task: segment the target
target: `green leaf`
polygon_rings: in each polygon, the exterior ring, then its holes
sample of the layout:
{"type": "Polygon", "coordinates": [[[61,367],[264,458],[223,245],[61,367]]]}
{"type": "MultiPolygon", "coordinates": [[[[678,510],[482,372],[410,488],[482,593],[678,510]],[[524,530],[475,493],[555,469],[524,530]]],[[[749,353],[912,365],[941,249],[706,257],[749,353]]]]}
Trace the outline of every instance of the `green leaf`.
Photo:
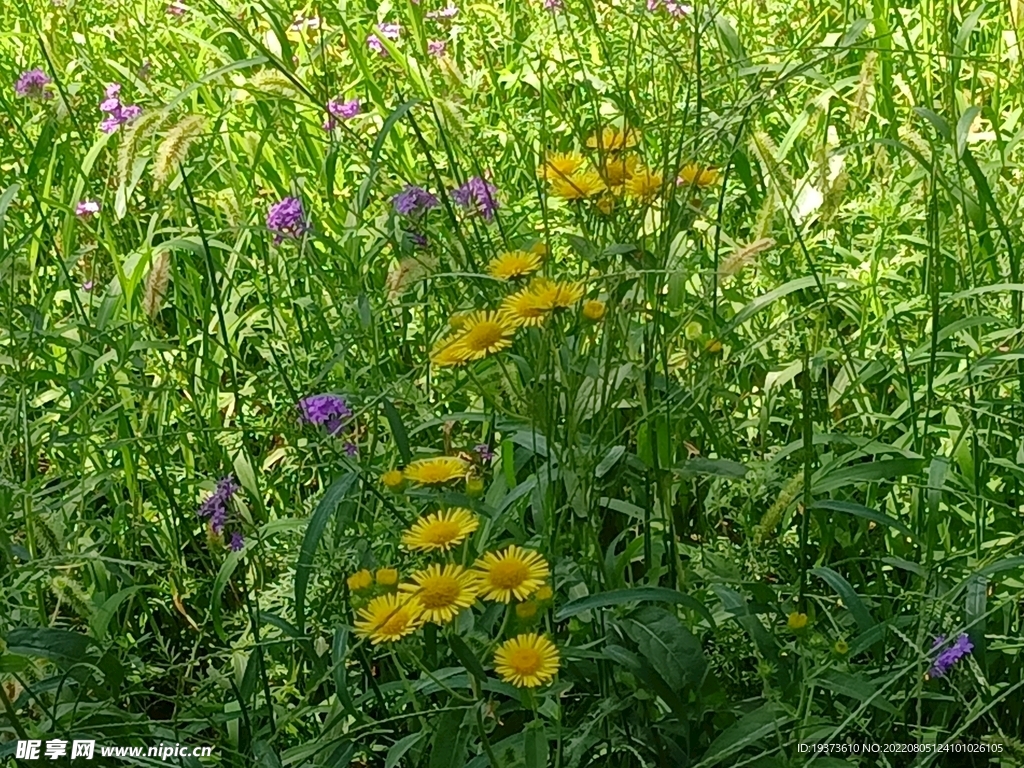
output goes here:
{"type": "Polygon", "coordinates": [[[367,205],[371,191],[374,187],[376,178],[380,168],[380,155],[385,141],[397,122],[414,106],[419,103],[420,99],[414,98],[403,103],[388,116],[376,138],[370,157],[369,171],[359,190],[356,208],[357,212],[363,212],[367,205]]]}
{"type": "Polygon", "coordinates": [[[622,623],[626,632],[636,642],[640,652],[650,664],[674,690],[681,691],[686,685],[699,682],[704,674],[706,663],[700,643],[674,614],[659,608],[648,606],[639,611],[634,618],[622,623]]]}
{"type": "Polygon", "coordinates": [[[856,503],[838,500],[821,500],[811,504],[810,509],[818,509],[839,512],[864,518],[894,529],[911,538],[916,538],[910,528],[905,524],[885,514],[856,503]]]}
{"type": "Polygon", "coordinates": [[[404,755],[424,738],[429,732],[425,730],[422,730],[406,736],[393,744],[389,749],[386,756],[384,768],[396,768],[404,755]]]}
{"type": "Polygon", "coordinates": [[[841,598],[846,606],[851,612],[861,632],[866,632],[875,626],[875,622],[863,602],[846,579],[838,573],[830,568],[823,566],[812,569],[810,573],[826,581],[841,598]]]}
{"type": "Polygon", "coordinates": [[[979,106],[975,105],[966,109],[960,117],[957,123],[956,132],[956,153],[957,157],[962,157],[967,146],[968,135],[971,127],[976,117],[982,110],[979,106]]]}
{"type": "Polygon", "coordinates": [[[388,421],[403,464],[407,464],[412,460],[412,456],[407,433],[402,418],[392,402],[387,398],[383,398],[382,402],[386,417],[388,421]]]}
{"type": "Polygon", "coordinates": [[[146,589],[148,585],[134,585],[123,589],[108,598],[94,613],[90,621],[90,628],[94,637],[101,642],[105,638],[108,624],[122,603],[127,599],[141,590],[146,589]]]}
{"type": "Polygon", "coordinates": [[[596,467],[595,470],[595,477],[599,479],[605,476],[623,456],[626,450],[625,446],[621,445],[616,445],[611,447],[596,467]]]}
{"type": "Polygon", "coordinates": [[[965,607],[965,617],[967,624],[967,632],[974,647],[973,655],[984,668],[987,601],[988,580],[983,576],[973,576],[967,581],[965,607]]]}
{"type": "Polygon", "coordinates": [[[295,583],[296,624],[300,631],[304,631],[305,613],[305,596],[315,553],[329,519],[357,479],[357,475],[350,472],[339,477],[328,487],[310,518],[302,544],[296,568],[295,583]]]}
{"type": "Polygon", "coordinates": [[[824,494],[860,482],[873,482],[917,475],[922,471],[924,459],[895,458],[854,465],[834,470],[826,468],[816,473],[812,481],[814,494],[824,494]]]}
{"type": "Polygon", "coordinates": [[[560,622],[588,610],[601,608],[635,602],[660,602],[682,605],[698,612],[715,628],[715,623],[710,611],[700,602],[693,597],[671,589],[656,587],[639,587],[627,589],[616,590],[594,594],[569,602],[556,613],[555,619],[560,622]]]}
{"type": "Polygon", "coordinates": [[[62,666],[68,666],[85,660],[88,652],[95,647],[95,642],[86,635],[66,630],[51,628],[15,628],[6,635],[7,652],[14,654],[36,658],[46,658],[62,666]]]}
{"type": "Polygon", "coordinates": [[[691,476],[704,474],[739,479],[743,478],[749,470],[743,465],[737,462],[725,459],[713,459],[697,457],[681,463],[675,467],[676,471],[685,476],[691,476]]]}
{"type": "Polygon", "coordinates": [[[775,733],[785,734],[788,738],[788,730],[785,726],[790,722],[791,718],[779,704],[769,703],[749,713],[724,731],[713,741],[697,768],[710,768],[758,741],[775,733]]]}
{"type": "Polygon", "coordinates": [[[547,735],[542,721],[534,720],[527,725],[524,734],[525,768],[548,768],[549,747],[547,735]]]}
{"type": "Polygon", "coordinates": [[[453,633],[449,637],[449,643],[452,650],[456,657],[466,670],[470,674],[479,681],[482,682],[486,680],[486,673],[482,665],[477,657],[472,651],[461,637],[453,633]]]}
{"type": "Polygon", "coordinates": [[[211,616],[216,634],[223,641],[227,642],[227,635],[224,629],[221,615],[222,609],[222,594],[240,560],[244,553],[243,550],[230,553],[222,564],[213,583],[211,599],[211,616]]]}
{"type": "Polygon", "coordinates": [[[712,588],[721,601],[723,606],[748,633],[762,655],[773,660],[777,654],[777,650],[774,640],[765,629],[757,615],[751,613],[746,600],[741,594],[721,584],[715,584],[712,588]]]}
{"type": "Polygon", "coordinates": [[[464,716],[464,710],[460,709],[446,712],[438,718],[433,741],[428,768],[463,768],[466,760],[466,743],[470,731],[462,727],[464,716]]]}
{"type": "Polygon", "coordinates": [[[853,698],[892,714],[898,714],[898,710],[886,699],[881,697],[881,692],[875,684],[862,675],[845,673],[837,670],[830,670],[815,681],[820,688],[853,698]]]}
{"type": "Polygon", "coordinates": [[[363,719],[362,714],[356,709],[349,686],[346,664],[349,631],[347,627],[339,626],[335,633],[332,645],[332,659],[334,666],[332,672],[338,698],[344,709],[358,721],[363,719]]]}

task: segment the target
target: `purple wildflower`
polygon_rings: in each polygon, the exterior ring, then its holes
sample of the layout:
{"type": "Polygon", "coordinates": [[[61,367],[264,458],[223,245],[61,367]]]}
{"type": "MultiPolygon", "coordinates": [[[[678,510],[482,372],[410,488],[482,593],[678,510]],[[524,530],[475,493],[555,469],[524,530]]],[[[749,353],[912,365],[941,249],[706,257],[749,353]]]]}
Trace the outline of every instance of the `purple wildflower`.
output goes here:
{"type": "Polygon", "coordinates": [[[53,82],[42,69],[37,68],[25,71],[20,75],[14,85],[14,90],[19,97],[53,99],[53,94],[46,90],[46,86],[53,82]]]}
{"type": "Polygon", "coordinates": [[[344,425],[343,420],[352,417],[352,412],[344,398],[335,394],[325,393],[324,394],[312,395],[300,400],[298,406],[302,413],[303,418],[309,423],[318,426],[325,425],[329,435],[335,435],[343,429],[344,425]]]}
{"type": "Polygon", "coordinates": [[[220,534],[223,530],[228,518],[230,501],[233,496],[240,488],[233,476],[229,475],[218,481],[216,489],[199,507],[198,514],[202,517],[210,519],[210,526],[214,533],[220,534]]]}
{"type": "Polygon", "coordinates": [[[482,461],[487,462],[491,461],[494,457],[494,452],[492,451],[487,443],[481,443],[474,446],[474,450],[480,457],[482,461]]]}
{"type": "MultiPolygon", "coordinates": [[[[380,35],[389,40],[395,41],[399,39],[400,33],[400,25],[393,23],[380,23],[377,28],[380,35]]],[[[385,57],[389,55],[380,38],[377,34],[370,34],[367,38],[367,45],[369,49],[385,57]]]]}
{"type": "Polygon", "coordinates": [[[360,102],[358,97],[347,101],[341,101],[337,99],[333,99],[329,100],[326,106],[328,117],[323,126],[324,131],[332,131],[337,125],[337,119],[346,120],[350,119],[358,115],[360,111],[360,102]]]}
{"type": "Polygon", "coordinates": [[[428,245],[428,239],[424,234],[411,230],[406,230],[405,233],[416,248],[426,248],[428,245]]]}
{"type": "MultiPolygon", "coordinates": [[[[943,677],[962,658],[970,654],[974,647],[968,635],[962,633],[956,640],[952,646],[940,652],[933,663],[929,673],[930,677],[943,677]]],[[[941,635],[936,639],[932,651],[945,643],[945,637],[941,635]]]]}
{"type": "Polygon", "coordinates": [[[564,4],[563,0],[544,0],[544,8],[552,13],[556,13],[564,9],[564,4]]]}
{"type": "Polygon", "coordinates": [[[431,19],[446,19],[454,17],[458,14],[459,10],[455,5],[448,5],[443,9],[429,12],[426,14],[426,18],[431,19]]]}
{"type": "Polygon", "coordinates": [[[438,198],[424,188],[408,184],[404,189],[393,197],[392,201],[396,211],[399,215],[418,216],[430,209],[437,207],[439,203],[438,198]]]}
{"type": "Polygon", "coordinates": [[[230,540],[228,545],[231,551],[240,551],[244,545],[244,539],[241,533],[235,530],[231,535],[230,540]]]}
{"type": "Polygon", "coordinates": [[[77,204],[75,212],[77,216],[86,217],[97,214],[101,209],[98,201],[88,199],[84,199],[77,204]]]}
{"type": "Polygon", "coordinates": [[[446,50],[446,42],[442,40],[428,40],[427,50],[428,54],[435,57],[440,57],[444,55],[446,50]]]}
{"type": "Polygon", "coordinates": [[[93,289],[94,285],[94,280],[88,280],[83,283],[81,287],[84,292],[89,292],[93,289]]]}
{"type": "Polygon", "coordinates": [[[275,233],[274,243],[280,243],[285,237],[298,238],[308,230],[304,212],[301,201],[295,197],[285,197],[279,202],[270,207],[267,215],[266,224],[269,230],[275,233]]]}
{"type": "Polygon", "coordinates": [[[356,444],[352,442],[346,442],[344,446],[344,450],[347,456],[352,457],[357,456],[358,452],[358,448],[356,444]]]}
{"type": "Polygon", "coordinates": [[[141,114],[142,110],[136,105],[123,105],[119,96],[121,84],[113,83],[108,85],[105,91],[105,99],[99,106],[100,111],[109,115],[100,124],[100,130],[108,134],[116,131],[120,126],[133,120],[141,114]]]}
{"type": "Polygon", "coordinates": [[[494,218],[494,214],[499,205],[496,197],[498,190],[494,185],[479,177],[472,177],[466,183],[452,191],[451,195],[453,200],[463,208],[478,210],[483,217],[489,221],[494,218]]]}

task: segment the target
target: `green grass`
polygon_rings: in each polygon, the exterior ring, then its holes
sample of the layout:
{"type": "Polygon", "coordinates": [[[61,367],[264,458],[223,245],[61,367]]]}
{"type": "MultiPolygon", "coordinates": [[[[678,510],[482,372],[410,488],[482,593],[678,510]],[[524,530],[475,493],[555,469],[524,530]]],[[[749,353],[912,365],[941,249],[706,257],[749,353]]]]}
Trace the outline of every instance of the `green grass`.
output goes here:
{"type": "Polygon", "coordinates": [[[89,738],[104,744],[212,744],[218,765],[445,768],[1024,765],[1022,484],[1021,201],[1021,6],[781,1],[699,6],[682,20],[638,3],[574,2],[553,14],[541,2],[467,5],[450,21],[427,17],[437,2],[287,8],[279,3],[196,4],[174,17],[161,4],[23,1],[0,9],[0,579],[6,608],[0,617],[0,758],[13,760],[16,739],[89,738]],[[465,563],[512,544],[538,551],[550,566],[553,595],[529,618],[500,603],[479,601],[452,623],[375,646],[356,632],[356,610],[368,600],[345,582],[357,570],[396,567],[403,582],[431,561],[465,563]],[[580,302],[516,333],[511,347],[452,369],[430,364],[431,351],[465,312],[497,308],[512,289],[485,273],[498,253],[545,244],[544,276],[577,282],[607,310],[598,322],[583,317],[580,302]],[[633,155],[664,180],[655,197],[565,202],[536,173],[547,152],[576,150],[598,163],[586,139],[611,124],[639,131],[633,155]],[[531,691],[511,687],[494,669],[495,648],[524,631],[547,633],[562,655],[557,678],[531,691]],[[419,516],[444,505],[471,508],[481,527],[448,556],[409,553],[399,535],[419,516]],[[387,490],[379,476],[415,458],[470,454],[473,482],[387,490]],[[244,549],[232,553],[196,512],[221,477],[238,480],[228,530],[244,534],[244,549]],[[298,400],[324,391],[344,395],[354,411],[342,437],[299,421],[298,400]],[[501,204],[493,222],[460,208],[448,193],[475,175],[493,181],[501,204]],[[933,751],[814,758],[800,743],[919,743],[933,751]],[[301,198],[311,230],[276,243],[265,215],[285,195],[301,198]],[[108,136],[98,130],[104,87],[113,81],[144,116],[108,136]],[[944,677],[931,677],[935,636],[967,634],[975,649],[944,677]],[[421,219],[395,214],[391,198],[408,183],[429,188],[440,204],[421,219]],[[52,79],[48,99],[21,98],[12,87],[22,71],[39,67],[52,79]],[[704,189],[671,183],[688,162],[718,168],[719,180],[704,189]],[[324,132],[327,100],[360,98],[363,113],[324,132]],[[403,28],[383,57],[367,50],[366,36],[385,20],[403,28]],[[956,743],[986,744],[997,753],[935,752],[956,743]],[[100,201],[97,216],[74,214],[83,199],[100,201]],[[472,454],[479,442],[495,449],[490,462],[472,454]],[[435,39],[448,43],[444,58],[426,53],[435,39]],[[320,22],[290,29],[298,13],[320,22]]]}

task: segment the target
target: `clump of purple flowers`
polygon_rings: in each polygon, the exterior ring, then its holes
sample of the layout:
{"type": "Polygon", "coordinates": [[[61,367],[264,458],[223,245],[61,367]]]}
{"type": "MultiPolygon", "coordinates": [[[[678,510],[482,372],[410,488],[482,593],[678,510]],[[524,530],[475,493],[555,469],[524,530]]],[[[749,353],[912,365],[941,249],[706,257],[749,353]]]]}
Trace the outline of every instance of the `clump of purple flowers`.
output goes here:
{"type": "MultiPolygon", "coordinates": [[[[943,677],[958,661],[972,652],[974,647],[967,634],[961,634],[956,640],[953,645],[938,654],[929,672],[929,677],[943,677]]],[[[945,635],[939,635],[932,647],[933,651],[943,645],[946,641],[945,635]]]]}
{"type": "Polygon", "coordinates": [[[325,393],[305,397],[298,402],[298,406],[305,421],[316,426],[326,426],[328,434],[334,436],[343,430],[345,426],[345,421],[351,417],[353,413],[344,398],[335,394],[325,393]]]}
{"type": "Polygon", "coordinates": [[[479,177],[472,177],[465,183],[451,192],[452,199],[462,208],[477,210],[486,220],[490,221],[494,218],[494,214],[498,207],[497,188],[492,184],[479,177]]]}
{"type": "Polygon", "coordinates": [[[338,99],[333,99],[329,100],[326,106],[328,117],[323,126],[324,131],[332,131],[337,125],[337,120],[348,120],[358,115],[360,111],[360,102],[358,97],[347,101],[342,101],[338,99]]]}
{"type": "Polygon", "coordinates": [[[308,229],[301,201],[295,197],[285,197],[279,202],[271,206],[267,215],[266,224],[269,230],[275,233],[274,243],[279,244],[285,237],[296,238],[301,237],[308,229]]]}
{"type": "Polygon", "coordinates": [[[23,72],[14,84],[14,90],[19,97],[50,99],[54,95],[45,88],[53,81],[42,70],[37,68],[23,72]]]}
{"type": "Polygon", "coordinates": [[[399,215],[418,216],[433,208],[438,207],[439,203],[437,197],[422,187],[411,185],[407,185],[402,191],[393,196],[392,201],[396,211],[399,215]]]}
{"type": "Polygon", "coordinates": [[[428,40],[427,50],[428,54],[435,57],[440,57],[444,55],[446,50],[446,42],[442,40],[428,40]]]}
{"type": "MultiPolygon", "coordinates": [[[[214,534],[220,535],[226,526],[229,516],[231,498],[241,489],[233,476],[230,475],[219,480],[213,493],[199,506],[198,513],[200,517],[208,518],[210,527],[214,534]]],[[[240,532],[236,531],[231,534],[228,546],[235,552],[242,548],[244,541],[240,532]]]]}
{"type": "Polygon", "coordinates": [[[142,111],[138,105],[124,105],[119,98],[121,85],[116,82],[107,86],[105,93],[105,99],[99,106],[100,111],[109,115],[100,124],[100,130],[109,134],[114,133],[122,125],[138,117],[142,111]]]}
{"type": "MultiPolygon", "coordinates": [[[[398,40],[400,35],[400,25],[393,23],[380,23],[377,28],[380,36],[393,41],[398,40]]],[[[377,34],[370,34],[367,38],[367,45],[370,50],[375,52],[384,57],[389,55],[380,38],[377,34]]]]}
{"type": "Polygon", "coordinates": [[[686,4],[675,2],[675,0],[647,0],[647,7],[649,11],[654,12],[663,9],[670,15],[677,18],[682,18],[689,15],[693,12],[693,7],[686,4]]]}
{"type": "Polygon", "coordinates": [[[474,446],[474,450],[480,457],[482,461],[487,462],[491,461],[495,455],[487,443],[481,443],[474,446]]]}
{"type": "Polygon", "coordinates": [[[100,205],[98,201],[88,199],[84,199],[77,204],[75,212],[77,216],[86,217],[97,214],[100,210],[100,205]]]}
{"type": "Polygon", "coordinates": [[[544,8],[552,13],[556,13],[564,9],[564,4],[563,0],[544,0],[544,8]]]}

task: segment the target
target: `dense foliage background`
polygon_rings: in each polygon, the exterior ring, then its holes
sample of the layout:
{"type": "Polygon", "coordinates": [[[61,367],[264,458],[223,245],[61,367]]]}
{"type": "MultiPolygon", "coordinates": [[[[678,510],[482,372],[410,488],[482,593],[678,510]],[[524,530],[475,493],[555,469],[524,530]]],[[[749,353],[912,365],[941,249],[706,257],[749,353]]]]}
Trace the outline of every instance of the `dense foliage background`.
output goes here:
{"type": "Polygon", "coordinates": [[[725,5],[555,0],[463,5],[453,14],[434,1],[311,5],[18,0],[0,5],[0,533],[2,756],[13,756],[16,738],[94,738],[109,743],[214,743],[220,765],[441,767],[807,765],[806,742],[1002,745],[999,753],[831,754],[813,765],[1024,765],[1022,484],[1024,480],[1021,236],[1021,3],[747,1],[725,5]],[[356,636],[348,575],[390,566],[404,578],[425,561],[400,546],[399,533],[438,503],[472,509],[483,523],[462,551],[467,559],[515,543],[544,555],[554,595],[533,618],[499,603],[479,603],[452,623],[376,645],[356,636]],[[544,275],[579,283],[606,311],[596,320],[574,306],[516,334],[512,347],[456,368],[430,364],[431,349],[467,311],[497,308],[509,291],[485,269],[503,251],[545,252],[544,275]],[[613,126],[637,131],[631,155],[659,177],[656,193],[563,200],[537,171],[551,152],[578,152],[601,167],[609,148],[586,139],[613,126]],[[494,647],[523,626],[547,633],[560,650],[560,673],[550,685],[518,690],[494,675],[494,647]],[[388,489],[379,477],[420,457],[467,455],[472,483],[388,489]],[[343,395],[354,413],[341,436],[301,421],[295,403],[319,392],[343,395]],[[238,479],[224,536],[197,512],[220,478],[238,479]],[[458,205],[449,193],[475,176],[495,185],[494,220],[458,205]],[[286,196],[300,199],[309,230],[275,238],[267,211],[286,196]],[[420,217],[397,213],[391,199],[408,184],[429,188],[441,204],[420,217]],[[973,649],[942,676],[934,674],[936,636],[967,636],[973,649]],[[23,71],[40,68],[50,82],[24,95],[14,89],[23,71]],[[142,110],[107,134],[99,123],[133,104],[142,110]],[[360,114],[333,118],[325,105],[355,100],[360,114]],[[672,183],[691,162],[714,173],[672,183]]]}

